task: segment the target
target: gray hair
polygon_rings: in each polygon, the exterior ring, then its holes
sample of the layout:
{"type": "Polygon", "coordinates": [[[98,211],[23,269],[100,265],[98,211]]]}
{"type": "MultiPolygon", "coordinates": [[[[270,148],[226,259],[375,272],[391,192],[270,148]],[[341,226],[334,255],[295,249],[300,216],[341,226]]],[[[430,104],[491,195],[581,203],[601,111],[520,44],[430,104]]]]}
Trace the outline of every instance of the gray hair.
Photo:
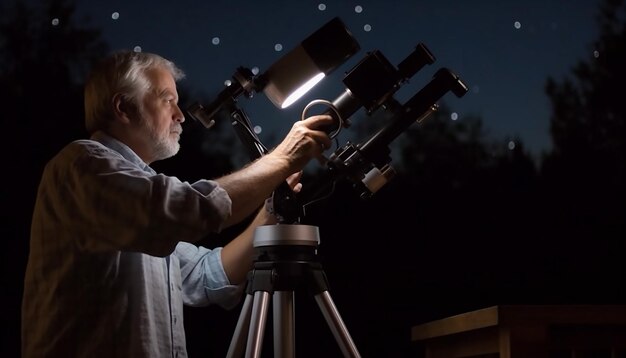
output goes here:
{"type": "Polygon", "coordinates": [[[110,121],[114,118],[113,111],[113,99],[116,94],[120,94],[127,100],[134,104],[139,108],[144,95],[150,89],[150,84],[146,77],[146,71],[153,68],[163,68],[169,71],[177,82],[186,75],[172,62],[156,54],[130,51],[119,51],[106,58],[93,69],[86,82],[84,93],[85,117],[85,127],[90,134],[101,129],[106,130],[110,121]]]}

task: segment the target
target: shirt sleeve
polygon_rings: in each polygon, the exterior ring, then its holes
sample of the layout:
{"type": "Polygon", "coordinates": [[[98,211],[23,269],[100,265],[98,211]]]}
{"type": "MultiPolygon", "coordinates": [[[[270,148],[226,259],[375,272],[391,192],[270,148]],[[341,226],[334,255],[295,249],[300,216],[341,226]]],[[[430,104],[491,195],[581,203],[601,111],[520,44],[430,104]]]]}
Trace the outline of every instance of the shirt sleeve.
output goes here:
{"type": "Polygon", "coordinates": [[[179,260],[182,279],[182,286],[183,300],[184,304],[192,306],[205,306],[211,304],[217,304],[226,309],[230,309],[236,306],[240,301],[243,291],[245,285],[232,285],[224,271],[221,259],[221,247],[210,249],[183,242],[181,242],[176,247],[174,254],[179,260]]]}
{"type": "Polygon", "coordinates": [[[147,172],[118,153],[101,145],[83,142],[69,146],[47,166],[39,194],[51,205],[49,210],[59,217],[59,222],[71,222],[76,243],[82,250],[93,252],[116,250],[137,251],[157,256],[166,256],[173,252],[178,241],[195,242],[210,233],[220,231],[225,220],[230,215],[231,203],[227,193],[213,181],[203,180],[193,183],[184,182],[172,176],[147,172]]]}

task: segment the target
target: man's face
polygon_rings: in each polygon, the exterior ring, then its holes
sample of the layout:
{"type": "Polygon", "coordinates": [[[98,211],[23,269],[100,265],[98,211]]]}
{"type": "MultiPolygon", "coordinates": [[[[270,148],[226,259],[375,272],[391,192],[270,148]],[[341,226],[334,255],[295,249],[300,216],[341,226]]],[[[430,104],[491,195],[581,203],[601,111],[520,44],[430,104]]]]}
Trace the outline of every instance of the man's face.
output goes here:
{"type": "Polygon", "coordinates": [[[151,158],[150,162],[160,160],[171,157],[177,153],[180,147],[179,141],[182,130],[181,124],[184,120],[184,116],[178,105],[178,96],[175,81],[168,70],[161,68],[155,68],[146,71],[146,77],[151,82],[151,87],[146,93],[142,101],[142,105],[139,111],[140,118],[138,123],[141,128],[141,132],[146,135],[144,143],[148,151],[151,158]]]}

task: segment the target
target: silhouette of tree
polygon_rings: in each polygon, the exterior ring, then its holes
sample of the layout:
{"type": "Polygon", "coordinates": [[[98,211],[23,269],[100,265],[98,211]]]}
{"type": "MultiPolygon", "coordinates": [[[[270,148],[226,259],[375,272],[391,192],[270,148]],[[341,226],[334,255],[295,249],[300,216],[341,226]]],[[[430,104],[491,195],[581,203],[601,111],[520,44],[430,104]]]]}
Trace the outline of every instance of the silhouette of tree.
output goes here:
{"type": "Polygon", "coordinates": [[[553,113],[551,121],[551,132],[554,143],[554,151],[547,161],[548,166],[554,161],[561,161],[560,165],[568,168],[567,175],[571,174],[570,170],[586,167],[585,171],[595,177],[602,177],[602,181],[612,187],[622,187],[624,182],[624,171],[626,160],[626,110],[623,105],[622,87],[626,78],[626,70],[623,65],[626,61],[626,8],[623,0],[605,0],[601,6],[598,18],[600,37],[592,46],[593,56],[577,64],[572,71],[574,79],[566,78],[560,83],[550,77],[546,84],[546,91],[553,104],[553,113]]]}
{"type": "Polygon", "coordinates": [[[554,143],[554,151],[545,157],[542,165],[544,216],[549,218],[552,251],[566,258],[556,270],[560,270],[563,278],[559,283],[570,300],[588,301],[623,301],[626,296],[626,267],[624,263],[624,244],[626,216],[626,197],[624,188],[626,160],[626,111],[623,105],[623,93],[621,89],[626,79],[626,71],[623,65],[626,61],[626,7],[623,0],[605,0],[601,4],[597,19],[599,27],[599,38],[592,44],[593,54],[573,67],[571,76],[559,81],[549,77],[544,88],[552,103],[551,132],[554,143]]]}
{"type": "MultiPolygon", "coordinates": [[[[61,142],[70,136],[67,125],[73,130],[82,126],[82,81],[92,63],[104,53],[107,48],[100,38],[99,31],[78,26],[74,21],[74,6],[70,2],[61,0],[44,1],[39,7],[30,8],[23,2],[16,2],[13,7],[4,11],[5,15],[0,29],[2,49],[0,76],[2,83],[3,98],[8,99],[10,119],[20,118],[18,125],[33,134],[45,134],[49,140],[61,142]],[[61,138],[49,134],[58,133],[61,138]]],[[[50,147],[42,146],[41,153],[45,152],[50,147]]]]}
{"type": "MultiPolygon", "coordinates": [[[[17,1],[10,7],[3,9],[3,17],[0,26],[0,46],[4,50],[0,52],[0,89],[2,98],[6,103],[4,120],[8,121],[15,139],[21,143],[19,151],[11,150],[17,163],[28,163],[26,180],[37,181],[43,164],[63,145],[72,139],[85,136],[83,121],[82,84],[86,72],[93,62],[104,54],[108,48],[101,39],[99,31],[76,24],[74,18],[74,5],[70,2],[62,0],[50,0],[42,3],[35,7],[30,7],[24,2],[17,1]],[[24,145],[26,141],[32,145],[24,145]]],[[[11,148],[17,143],[10,143],[11,148]]]]}

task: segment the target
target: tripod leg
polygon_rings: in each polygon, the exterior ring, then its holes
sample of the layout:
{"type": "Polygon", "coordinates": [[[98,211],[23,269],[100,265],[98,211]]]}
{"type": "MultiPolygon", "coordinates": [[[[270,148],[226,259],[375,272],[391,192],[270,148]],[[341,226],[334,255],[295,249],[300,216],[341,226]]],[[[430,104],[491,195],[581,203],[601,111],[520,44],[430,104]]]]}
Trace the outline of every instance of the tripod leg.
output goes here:
{"type": "Polygon", "coordinates": [[[254,294],[253,308],[252,312],[246,349],[246,358],[251,357],[260,357],[262,348],[263,338],[269,305],[270,293],[263,291],[256,291],[254,294]]]}
{"type": "Polygon", "coordinates": [[[295,357],[295,334],[294,291],[275,291],[273,296],[274,330],[274,357],[295,357]]]}
{"type": "Polygon", "coordinates": [[[324,291],[316,295],[315,294],[315,299],[323,314],[336,340],[340,347],[344,357],[360,357],[360,355],[336,307],[328,291],[324,291]]]}
{"type": "Polygon", "coordinates": [[[249,328],[250,320],[252,310],[253,294],[248,294],[244,302],[237,324],[236,328],[231,341],[227,355],[228,358],[242,357],[243,356],[245,344],[244,344],[246,336],[245,335],[249,328]]]}

